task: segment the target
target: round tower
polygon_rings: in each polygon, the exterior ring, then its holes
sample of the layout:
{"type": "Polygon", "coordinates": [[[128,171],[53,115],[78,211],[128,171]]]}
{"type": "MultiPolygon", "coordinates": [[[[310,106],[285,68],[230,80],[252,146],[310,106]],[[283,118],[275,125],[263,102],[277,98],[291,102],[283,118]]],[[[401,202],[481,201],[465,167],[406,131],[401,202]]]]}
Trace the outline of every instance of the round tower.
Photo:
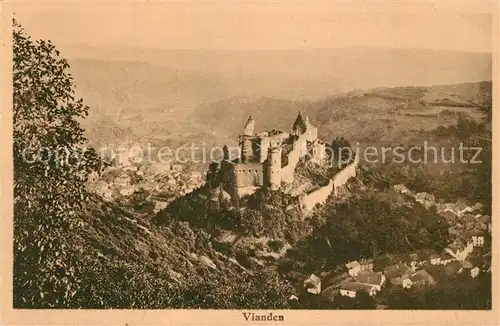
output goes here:
{"type": "Polygon", "coordinates": [[[266,175],[268,187],[272,190],[279,190],[281,183],[281,147],[273,147],[268,150],[267,171],[267,175],[266,175]]]}
{"type": "Polygon", "coordinates": [[[254,156],[253,146],[252,137],[247,135],[244,135],[240,136],[241,156],[242,162],[250,162],[253,160],[254,156]]]}

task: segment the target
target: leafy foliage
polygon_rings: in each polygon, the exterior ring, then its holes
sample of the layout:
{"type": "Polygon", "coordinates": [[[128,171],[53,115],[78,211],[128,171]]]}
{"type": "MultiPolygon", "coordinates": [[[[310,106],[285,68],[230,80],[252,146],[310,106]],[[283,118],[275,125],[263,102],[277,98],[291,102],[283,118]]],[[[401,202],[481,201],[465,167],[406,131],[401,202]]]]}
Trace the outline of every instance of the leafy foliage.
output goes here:
{"type": "Polygon", "coordinates": [[[72,235],[75,229],[82,226],[82,221],[75,217],[88,197],[85,187],[88,174],[93,171],[100,171],[102,164],[93,149],[87,147],[87,142],[78,121],[88,114],[88,108],[81,99],[75,99],[72,78],[67,72],[69,66],[66,60],[59,57],[59,52],[50,41],[33,41],[25,33],[21,26],[14,21],[13,44],[13,144],[14,178],[14,301],[16,306],[28,305],[43,299],[44,305],[49,306],[69,303],[79,282],[75,273],[79,263],[69,252],[70,247],[77,252],[83,248],[72,235]]]}
{"type": "Polygon", "coordinates": [[[371,193],[363,197],[351,199],[344,203],[337,204],[330,200],[321,210],[319,214],[325,217],[324,221],[318,224],[311,235],[299,243],[297,252],[290,259],[294,260],[296,264],[304,263],[309,267],[309,271],[319,268],[332,268],[346,261],[359,259],[361,257],[373,257],[386,252],[408,252],[424,248],[442,249],[447,242],[448,236],[448,226],[444,219],[435,212],[426,210],[423,206],[419,205],[412,207],[401,205],[393,205],[390,198],[379,198],[371,193]]]}
{"type": "Polygon", "coordinates": [[[487,309],[491,309],[491,273],[480,273],[476,279],[471,279],[467,273],[463,273],[440,283],[436,287],[422,288],[412,288],[408,290],[398,287],[392,288],[386,291],[387,302],[390,309],[487,309]]]}

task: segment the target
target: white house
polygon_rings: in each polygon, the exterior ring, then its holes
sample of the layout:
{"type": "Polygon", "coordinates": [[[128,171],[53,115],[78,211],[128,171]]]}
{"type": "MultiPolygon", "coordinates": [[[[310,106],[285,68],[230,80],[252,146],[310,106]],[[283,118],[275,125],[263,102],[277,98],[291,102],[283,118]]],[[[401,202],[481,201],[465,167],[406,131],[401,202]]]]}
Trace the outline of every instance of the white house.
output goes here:
{"type": "Polygon", "coordinates": [[[372,286],[374,286],[377,291],[380,291],[386,279],[384,274],[381,272],[359,272],[354,280],[358,283],[365,284],[372,286]]]}
{"type": "Polygon", "coordinates": [[[349,275],[352,277],[356,277],[356,276],[361,270],[361,266],[359,262],[357,261],[348,262],[348,263],[344,265],[347,267],[349,275]]]}
{"type": "Polygon", "coordinates": [[[484,237],[483,232],[482,232],[479,230],[473,230],[475,231],[471,232],[471,236],[473,247],[483,247],[484,243],[484,237]]]}
{"type": "Polygon", "coordinates": [[[455,259],[450,253],[446,251],[441,254],[440,264],[445,265],[449,264],[450,263],[455,259]]]}
{"type": "Polygon", "coordinates": [[[479,267],[475,266],[477,267],[473,267],[470,271],[470,274],[472,278],[473,278],[477,277],[480,271],[479,267]]]}
{"type": "Polygon", "coordinates": [[[357,293],[361,291],[363,291],[367,292],[370,296],[374,296],[377,292],[376,287],[371,285],[359,283],[357,282],[345,282],[340,288],[340,294],[344,296],[348,296],[352,298],[355,298],[357,293]]]}
{"type": "Polygon", "coordinates": [[[401,284],[403,288],[409,288],[411,287],[413,283],[410,277],[409,276],[404,278],[403,277],[401,284]]]}
{"type": "Polygon", "coordinates": [[[436,254],[431,254],[429,258],[430,258],[430,263],[433,265],[439,265],[441,263],[441,259],[440,255],[436,254]]]}
{"type": "Polygon", "coordinates": [[[473,245],[472,241],[465,240],[461,238],[458,238],[446,248],[444,250],[449,253],[456,259],[459,261],[463,261],[473,250],[473,245]]]}
{"type": "Polygon", "coordinates": [[[403,184],[398,184],[393,186],[394,191],[398,192],[402,194],[407,194],[411,193],[410,189],[409,189],[403,184]]]}
{"type": "Polygon", "coordinates": [[[306,288],[307,292],[314,294],[319,294],[321,291],[321,279],[317,276],[313,274],[311,274],[309,278],[307,278],[304,282],[304,288],[306,288]]]}

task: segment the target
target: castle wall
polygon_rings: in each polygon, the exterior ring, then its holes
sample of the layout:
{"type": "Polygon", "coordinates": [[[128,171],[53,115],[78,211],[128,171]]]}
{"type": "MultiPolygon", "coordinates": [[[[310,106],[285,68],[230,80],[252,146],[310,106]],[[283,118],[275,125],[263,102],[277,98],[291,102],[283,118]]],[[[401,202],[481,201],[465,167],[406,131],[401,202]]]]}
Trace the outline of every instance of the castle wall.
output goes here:
{"type": "Polygon", "coordinates": [[[315,161],[321,162],[325,160],[326,158],[326,144],[318,140],[313,143],[312,152],[312,159],[317,160],[315,161]]]}
{"type": "Polygon", "coordinates": [[[234,164],[234,171],[236,182],[236,187],[241,187],[262,186],[264,183],[263,168],[262,164],[258,163],[251,163],[247,164],[234,164]]]}
{"type": "Polygon", "coordinates": [[[358,164],[358,160],[356,158],[355,161],[347,166],[336,174],[333,178],[335,195],[338,195],[338,189],[342,187],[350,178],[356,177],[356,169],[358,164]]]}
{"type": "Polygon", "coordinates": [[[312,210],[316,205],[320,204],[324,204],[329,196],[330,196],[333,192],[334,196],[338,196],[338,190],[345,185],[346,182],[351,178],[356,177],[356,169],[358,164],[358,160],[356,158],[355,161],[337,173],[329,182],[326,186],[316,189],[309,193],[300,195],[299,198],[299,204],[302,212],[306,214],[312,210]]]}
{"type": "Polygon", "coordinates": [[[288,165],[282,168],[281,173],[282,182],[287,183],[292,183],[294,180],[294,174],[296,166],[299,162],[301,157],[307,153],[307,139],[303,134],[294,142],[292,151],[288,152],[288,165]]]}
{"type": "Polygon", "coordinates": [[[259,158],[260,163],[262,163],[267,159],[268,155],[268,150],[270,146],[270,138],[268,137],[262,137],[257,140],[258,153],[260,160],[259,158]]]}
{"type": "Polygon", "coordinates": [[[229,161],[223,160],[220,166],[220,170],[221,180],[224,190],[230,194],[233,200],[237,200],[238,196],[237,183],[237,178],[235,168],[235,164],[229,161]]]}
{"type": "Polygon", "coordinates": [[[299,200],[300,206],[302,211],[306,213],[312,210],[316,205],[325,203],[327,199],[332,193],[334,190],[334,183],[331,179],[327,185],[319,188],[307,194],[302,194],[304,195],[299,196],[299,200]]]}

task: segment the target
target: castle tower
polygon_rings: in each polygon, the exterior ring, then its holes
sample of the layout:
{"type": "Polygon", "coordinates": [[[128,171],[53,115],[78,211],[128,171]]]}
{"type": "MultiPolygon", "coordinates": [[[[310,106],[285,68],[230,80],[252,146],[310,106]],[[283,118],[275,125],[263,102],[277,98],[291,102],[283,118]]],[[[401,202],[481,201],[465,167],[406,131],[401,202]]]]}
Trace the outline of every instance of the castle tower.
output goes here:
{"type": "Polygon", "coordinates": [[[250,162],[254,159],[254,155],[252,137],[247,135],[241,135],[240,138],[241,158],[242,162],[250,162]]]}
{"type": "Polygon", "coordinates": [[[280,188],[281,182],[281,147],[276,147],[276,146],[269,149],[268,154],[266,176],[268,187],[272,190],[277,190],[280,188]]]}
{"type": "Polygon", "coordinates": [[[295,121],[292,127],[292,134],[298,136],[299,136],[306,132],[307,128],[307,124],[300,111],[299,112],[295,121]]]}
{"type": "Polygon", "coordinates": [[[242,162],[251,162],[254,158],[253,142],[252,140],[254,137],[254,120],[250,115],[244,127],[244,134],[240,136],[241,158],[242,162]]]}
{"type": "Polygon", "coordinates": [[[255,135],[254,134],[254,127],[255,123],[252,117],[250,115],[245,125],[244,130],[244,135],[251,136],[255,135]]]}

